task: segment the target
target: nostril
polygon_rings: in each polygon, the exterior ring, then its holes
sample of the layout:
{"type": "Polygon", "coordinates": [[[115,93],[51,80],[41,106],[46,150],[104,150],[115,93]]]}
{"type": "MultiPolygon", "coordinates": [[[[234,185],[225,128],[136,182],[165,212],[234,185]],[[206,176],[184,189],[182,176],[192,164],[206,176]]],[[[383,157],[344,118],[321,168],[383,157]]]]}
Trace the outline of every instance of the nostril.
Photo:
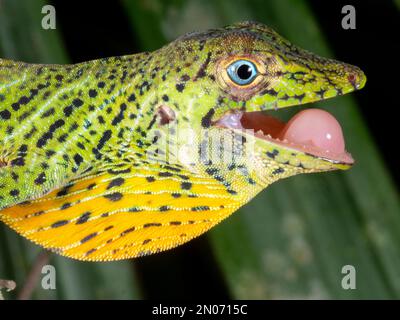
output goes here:
{"type": "Polygon", "coordinates": [[[354,73],[350,73],[348,76],[348,81],[352,84],[354,85],[357,78],[355,74],[354,73]]]}

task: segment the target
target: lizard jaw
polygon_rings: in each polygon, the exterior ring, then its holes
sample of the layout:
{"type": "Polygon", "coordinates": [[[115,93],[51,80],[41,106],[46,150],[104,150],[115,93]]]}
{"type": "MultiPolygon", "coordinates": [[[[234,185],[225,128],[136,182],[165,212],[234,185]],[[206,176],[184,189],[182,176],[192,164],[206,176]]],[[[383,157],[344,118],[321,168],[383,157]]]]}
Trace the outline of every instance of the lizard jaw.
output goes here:
{"type": "Polygon", "coordinates": [[[252,112],[234,111],[230,111],[226,113],[218,120],[214,122],[214,125],[223,128],[237,130],[245,130],[253,135],[258,139],[262,139],[277,145],[283,148],[290,149],[336,164],[352,165],[355,161],[352,157],[345,149],[345,144],[341,127],[337,120],[329,113],[320,109],[307,109],[298,113],[286,123],[263,112],[258,111],[252,112]]]}

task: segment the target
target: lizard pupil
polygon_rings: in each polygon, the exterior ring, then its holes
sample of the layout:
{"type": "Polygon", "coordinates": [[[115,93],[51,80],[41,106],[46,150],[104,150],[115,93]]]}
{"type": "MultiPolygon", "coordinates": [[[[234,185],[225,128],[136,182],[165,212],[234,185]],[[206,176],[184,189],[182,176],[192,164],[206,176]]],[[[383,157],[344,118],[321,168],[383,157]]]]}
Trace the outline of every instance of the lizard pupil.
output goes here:
{"type": "Polygon", "coordinates": [[[247,65],[242,65],[237,69],[237,73],[240,79],[245,80],[249,79],[251,77],[252,73],[251,67],[247,65]]]}
{"type": "Polygon", "coordinates": [[[257,69],[255,65],[251,61],[245,60],[237,60],[227,67],[227,72],[231,80],[235,83],[239,85],[247,85],[251,83],[255,78],[257,75],[257,69]]]}

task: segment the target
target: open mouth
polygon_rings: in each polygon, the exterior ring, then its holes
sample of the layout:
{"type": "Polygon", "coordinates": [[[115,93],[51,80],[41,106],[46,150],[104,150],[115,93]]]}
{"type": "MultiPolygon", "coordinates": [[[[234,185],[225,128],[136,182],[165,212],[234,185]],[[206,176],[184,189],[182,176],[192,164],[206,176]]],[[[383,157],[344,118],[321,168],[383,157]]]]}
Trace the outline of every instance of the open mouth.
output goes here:
{"type": "Polygon", "coordinates": [[[298,113],[286,123],[261,111],[251,112],[233,111],[227,113],[213,124],[224,128],[245,130],[251,133],[256,137],[270,142],[286,148],[291,149],[320,158],[333,163],[341,163],[350,165],[354,163],[354,159],[345,149],[345,142],[343,136],[342,129],[338,121],[329,112],[319,109],[307,109],[298,113]]]}

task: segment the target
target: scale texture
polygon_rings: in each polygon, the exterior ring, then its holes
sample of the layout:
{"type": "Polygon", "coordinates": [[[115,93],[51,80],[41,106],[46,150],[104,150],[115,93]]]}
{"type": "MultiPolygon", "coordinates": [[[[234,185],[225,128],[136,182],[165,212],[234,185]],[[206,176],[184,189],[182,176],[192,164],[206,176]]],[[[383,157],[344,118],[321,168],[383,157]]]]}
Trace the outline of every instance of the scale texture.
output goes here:
{"type": "Polygon", "coordinates": [[[115,260],[147,255],[175,247],[205,232],[242,206],[274,181],[297,174],[349,168],[347,164],[330,161],[259,138],[247,132],[219,127],[212,124],[228,111],[239,110],[248,112],[275,109],[312,102],[344,94],[362,88],[366,80],[361,70],[345,63],[319,57],[293,45],[266,26],[252,22],[244,22],[223,28],[188,34],[154,52],[102,59],[70,65],[44,65],[0,60],[0,220],[35,243],[63,255],[77,259],[95,261],[115,260]],[[227,76],[227,67],[241,58],[253,62],[259,73],[250,85],[237,85],[227,76]]]}

